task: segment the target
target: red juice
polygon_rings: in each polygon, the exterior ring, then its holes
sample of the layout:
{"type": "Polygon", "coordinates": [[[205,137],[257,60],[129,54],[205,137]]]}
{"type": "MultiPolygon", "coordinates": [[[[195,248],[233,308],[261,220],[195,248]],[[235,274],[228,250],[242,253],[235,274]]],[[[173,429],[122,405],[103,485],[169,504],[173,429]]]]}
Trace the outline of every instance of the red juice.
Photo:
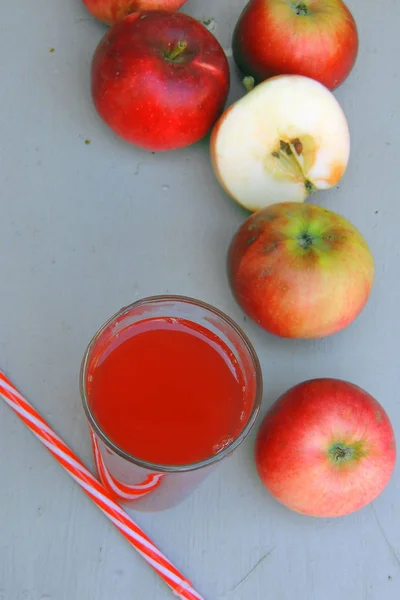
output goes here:
{"type": "Polygon", "coordinates": [[[113,443],[130,455],[142,460],[160,465],[185,465],[198,462],[215,455],[237,438],[246,425],[253,407],[246,393],[246,383],[234,355],[225,343],[209,330],[196,323],[183,319],[158,317],[145,319],[126,329],[112,339],[92,366],[89,374],[88,401],[95,420],[102,431],[113,443]]]}

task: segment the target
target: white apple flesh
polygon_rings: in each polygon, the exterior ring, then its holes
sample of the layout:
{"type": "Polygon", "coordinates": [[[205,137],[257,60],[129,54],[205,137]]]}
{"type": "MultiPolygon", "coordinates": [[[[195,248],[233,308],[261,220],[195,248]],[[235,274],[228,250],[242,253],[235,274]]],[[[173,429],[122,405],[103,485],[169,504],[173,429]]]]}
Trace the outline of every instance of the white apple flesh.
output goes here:
{"type": "Polygon", "coordinates": [[[347,167],[350,153],[350,136],[347,120],[341,107],[331,92],[319,82],[303,76],[283,75],[262,82],[226,110],[214,127],[211,138],[211,153],[213,169],[221,185],[230,196],[244,207],[253,212],[272,204],[285,201],[303,202],[311,192],[334,187],[341,179],[347,167]]]}

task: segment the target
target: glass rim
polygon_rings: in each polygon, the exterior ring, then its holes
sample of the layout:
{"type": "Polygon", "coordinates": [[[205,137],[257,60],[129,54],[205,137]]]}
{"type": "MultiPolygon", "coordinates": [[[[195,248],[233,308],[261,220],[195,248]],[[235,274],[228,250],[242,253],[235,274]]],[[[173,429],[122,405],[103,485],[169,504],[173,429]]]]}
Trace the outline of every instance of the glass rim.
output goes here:
{"type": "Polygon", "coordinates": [[[256,421],[260,410],[263,391],[263,382],[261,366],[256,352],[248,337],[232,318],[212,305],[194,298],[180,295],[171,295],[167,294],[144,297],[120,309],[103,324],[92,337],[85,351],[81,364],[79,379],[80,394],[84,410],[90,426],[95,433],[109,449],[129,462],[150,471],[165,473],[180,473],[197,470],[217,463],[236,449],[244,440],[250,432],[256,421]],[[218,317],[235,332],[243,343],[249,355],[254,368],[255,376],[255,391],[252,409],[245,425],[238,436],[227,446],[216,454],[197,462],[180,465],[167,465],[155,463],[141,459],[127,452],[114,443],[100,427],[96,420],[90,407],[86,386],[88,365],[92,350],[100,337],[110,326],[134,308],[143,305],[157,304],[165,302],[175,302],[185,304],[191,304],[203,309],[218,317]]]}

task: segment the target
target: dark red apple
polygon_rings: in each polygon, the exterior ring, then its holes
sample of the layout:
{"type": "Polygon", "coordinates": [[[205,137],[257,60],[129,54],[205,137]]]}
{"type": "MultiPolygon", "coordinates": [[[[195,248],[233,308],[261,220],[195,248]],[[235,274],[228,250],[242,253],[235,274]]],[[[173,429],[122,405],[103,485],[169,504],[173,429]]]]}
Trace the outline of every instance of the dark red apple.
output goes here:
{"type": "Polygon", "coordinates": [[[181,148],[198,142],[209,132],[223,111],[229,91],[229,67],[224,51],[216,39],[203,24],[185,14],[159,11],[131,14],[115,24],[101,40],[95,52],[92,63],[92,95],[95,106],[100,116],[116,134],[128,142],[150,151],[163,151],[181,148]]]}
{"type": "Polygon", "coordinates": [[[250,0],[240,16],[233,35],[233,51],[235,62],[245,75],[252,76],[257,83],[275,75],[287,74],[302,75],[319,81],[331,90],[337,87],[347,78],[353,67],[358,53],[358,34],[355,21],[351,13],[342,0],[250,0]]]}
{"type": "Polygon", "coordinates": [[[340,380],[327,378],[307,381],[292,388],[280,397],[265,416],[257,435],[255,454],[256,464],[260,478],[267,489],[280,503],[297,512],[316,517],[338,517],[354,512],[373,501],[385,488],[392,476],[396,459],[396,447],[393,429],[385,410],[371,395],[354,384],[340,380]]]}
{"type": "Polygon", "coordinates": [[[110,26],[130,13],[151,10],[162,10],[175,11],[185,4],[186,0],[82,0],[86,7],[93,16],[100,21],[110,26]]]}

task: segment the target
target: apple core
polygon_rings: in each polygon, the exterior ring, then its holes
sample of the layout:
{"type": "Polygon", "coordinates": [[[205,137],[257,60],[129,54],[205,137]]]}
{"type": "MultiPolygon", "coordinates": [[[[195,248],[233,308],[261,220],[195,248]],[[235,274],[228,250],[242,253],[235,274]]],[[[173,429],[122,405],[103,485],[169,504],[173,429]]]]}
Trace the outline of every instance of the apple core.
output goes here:
{"type": "Polygon", "coordinates": [[[315,151],[315,144],[311,136],[305,136],[308,138],[304,142],[298,137],[287,141],[280,138],[278,146],[271,152],[272,162],[269,156],[266,162],[266,168],[278,176],[284,175],[290,180],[299,181],[303,181],[308,195],[316,189],[312,182],[307,178],[305,172],[314,161],[315,151]]]}

